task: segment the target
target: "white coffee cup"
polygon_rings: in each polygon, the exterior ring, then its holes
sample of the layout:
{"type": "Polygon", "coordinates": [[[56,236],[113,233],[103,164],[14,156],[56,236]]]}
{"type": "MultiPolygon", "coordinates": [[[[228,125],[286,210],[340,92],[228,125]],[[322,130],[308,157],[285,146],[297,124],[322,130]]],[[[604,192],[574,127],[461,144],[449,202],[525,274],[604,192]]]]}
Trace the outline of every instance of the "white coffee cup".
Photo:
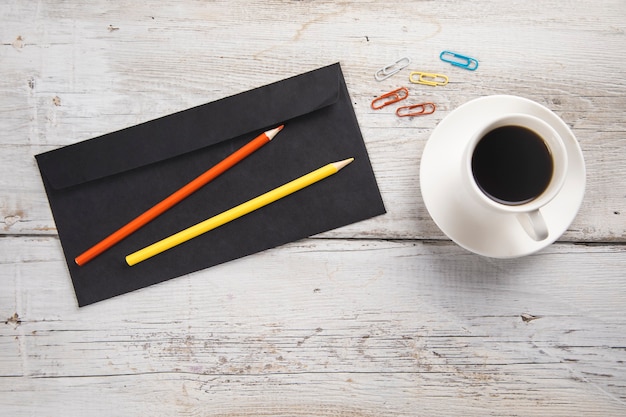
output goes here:
{"type": "Polygon", "coordinates": [[[515,216],[529,237],[537,241],[545,240],[549,235],[549,228],[540,210],[558,195],[565,181],[568,170],[568,154],[563,140],[553,128],[541,119],[527,114],[515,113],[502,116],[489,120],[476,129],[468,143],[463,156],[462,183],[474,200],[484,207],[498,213],[515,216]]]}

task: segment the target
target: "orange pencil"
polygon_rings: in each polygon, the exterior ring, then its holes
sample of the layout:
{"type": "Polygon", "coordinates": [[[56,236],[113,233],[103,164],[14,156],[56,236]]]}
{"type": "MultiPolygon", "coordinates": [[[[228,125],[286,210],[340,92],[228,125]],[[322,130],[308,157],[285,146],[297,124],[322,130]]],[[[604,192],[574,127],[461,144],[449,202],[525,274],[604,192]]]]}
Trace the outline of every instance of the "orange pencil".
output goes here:
{"type": "Polygon", "coordinates": [[[160,202],[83,253],[75,258],[75,263],[81,266],[85,264],[113,246],[187,197],[226,171],[264,145],[273,139],[276,135],[285,126],[282,125],[276,128],[266,131],[187,184],[160,202]]]}

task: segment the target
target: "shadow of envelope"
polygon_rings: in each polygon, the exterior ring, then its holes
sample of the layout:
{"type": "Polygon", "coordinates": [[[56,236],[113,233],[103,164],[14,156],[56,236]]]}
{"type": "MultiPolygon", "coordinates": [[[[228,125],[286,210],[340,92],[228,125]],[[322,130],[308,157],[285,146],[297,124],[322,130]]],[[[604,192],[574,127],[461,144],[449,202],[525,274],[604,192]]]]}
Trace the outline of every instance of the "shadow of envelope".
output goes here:
{"type": "Polygon", "coordinates": [[[95,138],[37,155],[37,161],[57,228],[79,305],[86,305],[352,223],[386,213],[340,67],[338,63],[274,83],[95,138]],[[132,267],[127,266],[124,260],[126,255],[329,163],[352,157],[356,160],[339,173],[309,187],[132,267]],[[185,184],[264,131],[284,123],[285,127],[276,138],[215,180],[84,266],[80,267],[73,262],[75,257],[185,184]]]}

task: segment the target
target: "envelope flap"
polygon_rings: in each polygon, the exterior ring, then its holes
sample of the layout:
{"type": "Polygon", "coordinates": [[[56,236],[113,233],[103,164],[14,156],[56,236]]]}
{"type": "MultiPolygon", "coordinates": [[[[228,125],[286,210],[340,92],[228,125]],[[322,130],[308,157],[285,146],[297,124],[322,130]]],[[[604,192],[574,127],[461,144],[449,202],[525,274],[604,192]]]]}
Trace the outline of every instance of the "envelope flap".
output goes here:
{"type": "Polygon", "coordinates": [[[341,72],[339,63],[322,68],[176,113],[48,152],[36,155],[40,170],[53,188],[60,189],[95,180],[174,157],[252,132],[259,133],[294,118],[331,105],[339,99],[341,72]]]}

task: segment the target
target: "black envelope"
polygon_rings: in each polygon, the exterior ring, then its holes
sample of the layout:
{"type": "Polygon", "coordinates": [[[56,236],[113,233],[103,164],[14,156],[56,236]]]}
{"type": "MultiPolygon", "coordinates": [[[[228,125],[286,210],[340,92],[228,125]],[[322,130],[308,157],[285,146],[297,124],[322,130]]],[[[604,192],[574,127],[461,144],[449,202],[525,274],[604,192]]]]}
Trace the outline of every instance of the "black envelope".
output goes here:
{"type": "Polygon", "coordinates": [[[333,64],[313,71],[92,139],[40,154],[36,156],[80,307],[89,304],[381,214],[385,210],[339,64],[333,64]],[[124,262],[126,255],[329,163],[351,157],[356,160],[334,175],[245,216],[131,267],[124,262]],[[261,133],[284,123],[285,127],[272,141],[206,186],[84,266],[75,265],[74,258],[188,182],[261,133]]]}

